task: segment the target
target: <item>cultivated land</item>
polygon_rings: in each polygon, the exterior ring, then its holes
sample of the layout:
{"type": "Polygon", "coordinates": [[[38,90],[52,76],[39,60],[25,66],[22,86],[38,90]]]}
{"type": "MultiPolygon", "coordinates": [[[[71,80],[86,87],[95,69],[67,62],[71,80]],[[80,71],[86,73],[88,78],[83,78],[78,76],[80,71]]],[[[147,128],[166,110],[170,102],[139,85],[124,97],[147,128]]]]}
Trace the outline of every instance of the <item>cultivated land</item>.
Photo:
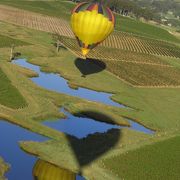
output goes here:
{"type": "MultiPolygon", "coordinates": [[[[25,150],[38,156],[45,160],[76,172],[80,172],[89,179],[131,179],[138,170],[139,176],[146,180],[148,169],[153,179],[164,178],[165,174],[163,170],[164,166],[168,167],[168,172],[173,172],[172,179],[178,179],[179,175],[179,161],[178,151],[179,147],[180,113],[179,109],[180,105],[180,89],[178,88],[180,63],[179,58],[165,54],[154,55],[152,52],[138,52],[136,47],[127,49],[123,49],[127,45],[121,46],[113,41],[108,41],[112,44],[99,47],[90,54],[101,61],[101,68],[95,64],[100,61],[91,60],[86,63],[75,56],[80,49],[75,49],[74,41],[67,27],[66,21],[56,19],[55,24],[58,20],[59,26],[57,26],[59,34],[67,37],[62,39],[68,49],[60,48],[58,53],[53,45],[52,34],[44,32],[33,30],[3,22],[0,23],[0,33],[1,37],[8,37],[17,42],[26,43],[15,47],[15,52],[21,52],[22,56],[28,59],[28,61],[34,64],[40,65],[43,71],[59,73],[68,80],[70,86],[75,88],[80,87],[84,87],[95,90],[114,93],[112,99],[124,104],[132,108],[120,108],[107,106],[100,103],[95,103],[78,98],[45,90],[37,86],[27,78],[37,76],[37,74],[29,70],[10,63],[9,58],[10,46],[1,45],[0,52],[0,68],[2,72],[0,82],[7,81],[2,85],[7,91],[0,91],[0,94],[5,93],[3,101],[0,104],[0,118],[35,132],[51,138],[51,140],[42,143],[28,142],[22,142],[21,147],[25,150]],[[103,134],[98,133],[81,140],[66,135],[56,130],[47,127],[41,124],[41,121],[50,118],[64,117],[63,113],[59,113],[59,107],[63,107],[75,115],[85,114],[96,119],[101,120],[98,115],[104,115],[104,121],[110,121],[117,124],[129,125],[124,116],[139,122],[145,126],[157,131],[153,136],[127,129],[119,130],[112,130],[103,134]],[[16,103],[7,103],[9,99],[8,93],[13,94],[14,98],[16,103]],[[114,62],[118,69],[113,73],[114,67],[109,62],[114,62]],[[13,89],[13,93],[6,89],[7,85],[13,89]],[[147,153],[151,157],[150,162],[147,158],[147,153]],[[104,64],[108,71],[102,69],[104,64]],[[146,87],[152,85],[156,88],[148,88],[146,87]],[[134,87],[140,84],[143,88],[134,87]],[[164,85],[164,89],[156,87],[164,85]],[[148,163],[151,163],[151,168],[149,169],[148,163]],[[142,66],[146,71],[139,69],[142,66]],[[143,75],[143,77],[139,77],[138,73],[143,75]],[[125,74],[123,79],[121,73],[125,74]],[[71,44],[73,48],[67,46],[71,44]],[[76,54],[71,54],[72,50],[76,54]],[[66,42],[71,36],[70,41],[66,42]],[[84,73],[86,77],[82,77],[84,73]],[[15,91],[19,96],[15,95],[15,91]],[[148,73],[142,74],[147,71],[148,73]]],[[[137,32],[133,32],[137,28],[131,28],[136,21],[127,19],[129,30],[123,30],[129,32],[137,34],[130,37],[139,38],[135,42],[142,40],[149,43],[155,43],[156,48],[167,49],[165,52],[179,53],[177,45],[179,43],[176,38],[164,30],[144,24],[138,27],[137,32]],[[168,43],[153,40],[148,37],[156,38],[169,41],[168,43]],[[148,28],[155,28],[154,34],[148,28]],[[141,38],[139,35],[147,36],[141,38]],[[156,31],[161,33],[156,35],[156,31]]],[[[59,8],[64,8],[68,12],[66,8],[73,7],[72,3],[62,2],[62,6],[57,6],[59,2],[28,2],[24,3],[20,2],[2,1],[3,3],[54,16],[65,17],[65,15],[57,14],[59,8]]],[[[25,24],[19,24],[40,30],[45,27],[43,23],[36,28],[39,21],[39,15],[34,23],[30,19],[29,24],[24,21],[25,24]]],[[[9,18],[4,16],[4,21],[15,23],[20,22],[15,18],[9,18]]],[[[45,31],[54,33],[53,31],[54,27],[49,28],[47,25],[45,31]]],[[[112,37],[117,36],[122,37],[123,33],[116,32],[112,37]]],[[[124,40],[126,45],[130,35],[125,33],[126,38],[124,40]]],[[[139,51],[143,51],[145,44],[143,44],[139,51]]],[[[0,160],[0,172],[3,163],[0,160]]],[[[66,17],[70,16],[69,12],[66,17]]]]}

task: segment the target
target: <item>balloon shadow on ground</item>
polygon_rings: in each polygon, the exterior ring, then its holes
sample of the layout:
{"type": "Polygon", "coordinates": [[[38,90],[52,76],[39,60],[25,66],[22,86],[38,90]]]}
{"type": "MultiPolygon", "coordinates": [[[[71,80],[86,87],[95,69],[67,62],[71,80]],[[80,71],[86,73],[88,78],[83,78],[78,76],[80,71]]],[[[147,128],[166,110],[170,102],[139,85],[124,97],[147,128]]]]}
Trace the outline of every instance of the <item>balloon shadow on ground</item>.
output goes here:
{"type": "Polygon", "coordinates": [[[82,77],[86,77],[88,75],[97,73],[103,71],[105,68],[106,70],[106,65],[103,61],[94,59],[87,58],[86,60],[79,58],[77,58],[74,63],[76,64],[74,65],[78,68],[82,75],[82,77]]]}

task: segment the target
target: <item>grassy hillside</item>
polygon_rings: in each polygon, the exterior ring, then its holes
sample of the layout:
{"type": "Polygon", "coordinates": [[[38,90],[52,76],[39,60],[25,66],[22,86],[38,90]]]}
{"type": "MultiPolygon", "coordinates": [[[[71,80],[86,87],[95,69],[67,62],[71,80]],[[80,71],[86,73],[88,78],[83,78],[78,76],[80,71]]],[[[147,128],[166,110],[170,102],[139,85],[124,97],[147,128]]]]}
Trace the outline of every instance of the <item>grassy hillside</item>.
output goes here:
{"type": "Polygon", "coordinates": [[[145,23],[142,22],[137,20],[125,17],[120,16],[116,16],[117,21],[116,28],[118,30],[135,34],[142,36],[148,37],[150,38],[159,39],[167,41],[170,41],[178,43],[180,42],[176,37],[172,35],[167,31],[163,29],[156,26],[145,23]]]}
{"type": "MultiPolygon", "coordinates": [[[[75,5],[75,3],[62,1],[27,1],[23,3],[22,1],[2,0],[1,0],[0,4],[3,4],[13,6],[19,8],[44,14],[58,17],[63,18],[69,21],[71,13],[71,11],[75,5]]],[[[145,36],[151,38],[175,42],[177,43],[180,42],[178,39],[169,33],[165,30],[155,26],[151,25],[132,19],[116,15],[116,20],[117,24],[116,26],[116,30],[118,30],[131,33],[138,35],[145,36]]]]}

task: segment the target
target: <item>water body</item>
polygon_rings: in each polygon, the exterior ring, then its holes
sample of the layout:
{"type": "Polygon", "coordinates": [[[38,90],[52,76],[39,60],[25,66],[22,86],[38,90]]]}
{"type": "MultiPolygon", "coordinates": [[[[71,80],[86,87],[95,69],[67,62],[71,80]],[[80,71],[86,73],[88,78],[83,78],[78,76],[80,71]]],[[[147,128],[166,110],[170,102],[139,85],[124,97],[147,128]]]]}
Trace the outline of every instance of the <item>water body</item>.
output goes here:
{"type": "Polygon", "coordinates": [[[21,59],[13,61],[13,63],[29,69],[33,70],[39,74],[39,77],[35,77],[30,79],[38,85],[45,88],[46,89],[51,90],[62,93],[67,94],[72,96],[76,96],[82,98],[92,101],[100,102],[108,105],[120,107],[125,107],[124,105],[117,103],[111,100],[110,97],[113,95],[109,93],[99,92],[83,88],[78,88],[78,90],[73,89],[68,86],[67,80],[66,80],[58,74],[52,73],[48,73],[42,72],[40,71],[40,67],[36,65],[33,65],[29,63],[24,59],[21,59]]]}
{"type": "MultiPolygon", "coordinates": [[[[32,180],[32,169],[37,159],[36,157],[29,155],[20,149],[18,145],[18,141],[28,140],[41,142],[48,139],[44,137],[31,132],[19,127],[0,120],[0,141],[1,139],[0,155],[4,158],[6,162],[10,163],[12,167],[10,171],[7,173],[7,177],[9,180],[20,179],[32,180]]],[[[95,101],[114,106],[123,107],[125,106],[114,102],[109,98],[112,94],[93,91],[84,88],[80,88],[76,90],[69,88],[66,80],[57,74],[41,72],[39,67],[26,62],[24,59],[18,60],[12,62],[35,71],[39,74],[39,77],[32,78],[30,79],[38,85],[43,87],[49,90],[53,90],[59,92],[87,99],[93,101],[95,101]]],[[[104,133],[113,128],[117,129],[126,128],[117,125],[113,125],[101,122],[96,121],[86,117],[76,117],[72,115],[65,110],[61,109],[66,115],[67,119],[63,120],[51,121],[45,121],[44,124],[67,134],[73,135],[78,138],[82,138],[86,137],[90,134],[98,132],[104,133]]],[[[131,126],[130,128],[135,130],[145,132],[143,133],[153,134],[154,132],[146,128],[139,124],[129,120],[131,126]]],[[[78,175],[76,179],[80,180],[84,178],[79,176],[78,175]]]]}
{"type": "MultiPolygon", "coordinates": [[[[37,134],[31,132],[27,130],[7,122],[2,120],[0,120],[0,142],[1,140],[0,147],[0,156],[7,162],[11,165],[10,171],[7,172],[6,177],[10,180],[33,180],[33,177],[32,170],[37,160],[38,159],[34,156],[30,155],[21,150],[18,144],[19,141],[36,141],[41,142],[47,140],[47,138],[37,134]]],[[[76,179],[77,180],[84,180],[84,178],[78,175],[77,174],[76,179]]]]}
{"type": "Polygon", "coordinates": [[[36,162],[36,158],[33,156],[29,155],[23,151],[22,151],[18,145],[18,141],[28,140],[39,141],[43,141],[48,139],[44,137],[28,131],[15,125],[9,123],[4,121],[0,120],[0,142],[1,140],[0,146],[1,144],[0,150],[0,154],[3,158],[7,162],[11,165],[11,169],[10,170],[6,175],[6,177],[10,180],[16,180],[14,179],[21,180],[31,180],[33,179],[32,174],[32,168],[36,162]]]}
{"type": "Polygon", "coordinates": [[[63,109],[59,110],[64,113],[67,117],[68,118],[63,120],[61,119],[60,119],[56,121],[46,120],[48,121],[43,122],[43,124],[50,127],[65,133],[76,137],[80,139],[83,138],[87,137],[89,134],[93,134],[97,132],[100,133],[104,133],[111,129],[120,129],[127,128],[138,131],[148,134],[152,134],[155,132],[151,130],[146,128],[138,123],[135,122],[131,120],[128,120],[131,126],[132,127],[126,127],[117,125],[109,124],[104,122],[100,122],[87,117],[78,117],[74,116],[68,112],[63,109]]]}
{"type": "MultiPolygon", "coordinates": [[[[14,60],[13,63],[32,70],[38,73],[39,75],[40,76],[31,78],[32,81],[38,85],[46,89],[56,91],[62,93],[68,94],[69,95],[76,96],[93,101],[99,102],[113,106],[124,107],[125,109],[125,105],[119,104],[111,100],[110,98],[113,94],[107,93],[99,92],[83,88],[79,88],[78,90],[75,90],[69,87],[66,80],[58,74],[52,73],[47,73],[40,71],[40,67],[39,66],[28,63],[25,59],[17,59],[19,60],[14,60]]],[[[68,133],[77,137],[84,137],[90,134],[97,132],[105,132],[110,129],[115,128],[122,128],[122,127],[105,123],[95,121],[91,121],[93,120],[89,118],[81,118],[73,116],[69,113],[65,111],[64,112],[68,117],[68,121],[63,121],[50,122],[46,125],[51,126],[55,129],[58,125],[60,131],[68,133]],[[81,132],[81,130],[83,126],[86,126],[85,132],[81,132]],[[77,135],[76,132],[80,132],[83,133],[81,135],[77,135]],[[74,134],[71,134],[73,130],[74,134]],[[69,128],[69,127],[73,127],[74,128],[69,128]]],[[[128,119],[130,123],[131,127],[130,128],[134,130],[140,131],[149,134],[153,134],[154,132],[135,122],[128,119]]]]}

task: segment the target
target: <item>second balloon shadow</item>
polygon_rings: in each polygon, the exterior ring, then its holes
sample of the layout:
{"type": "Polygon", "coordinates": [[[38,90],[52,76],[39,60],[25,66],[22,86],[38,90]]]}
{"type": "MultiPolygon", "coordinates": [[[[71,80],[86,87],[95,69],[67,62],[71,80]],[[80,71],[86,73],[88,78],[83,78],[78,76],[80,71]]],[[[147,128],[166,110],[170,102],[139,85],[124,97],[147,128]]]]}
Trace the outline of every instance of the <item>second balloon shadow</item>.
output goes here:
{"type": "Polygon", "coordinates": [[[79,58],[77,58],[74,63],[76,64],[74,65],[78,68],[82,75],[82,77],[85,77],[91,74],[99,73],[100,72],[106,69],[106,65],[103,61],[95,59],[87,58],[86,60],[79,58]]]}

